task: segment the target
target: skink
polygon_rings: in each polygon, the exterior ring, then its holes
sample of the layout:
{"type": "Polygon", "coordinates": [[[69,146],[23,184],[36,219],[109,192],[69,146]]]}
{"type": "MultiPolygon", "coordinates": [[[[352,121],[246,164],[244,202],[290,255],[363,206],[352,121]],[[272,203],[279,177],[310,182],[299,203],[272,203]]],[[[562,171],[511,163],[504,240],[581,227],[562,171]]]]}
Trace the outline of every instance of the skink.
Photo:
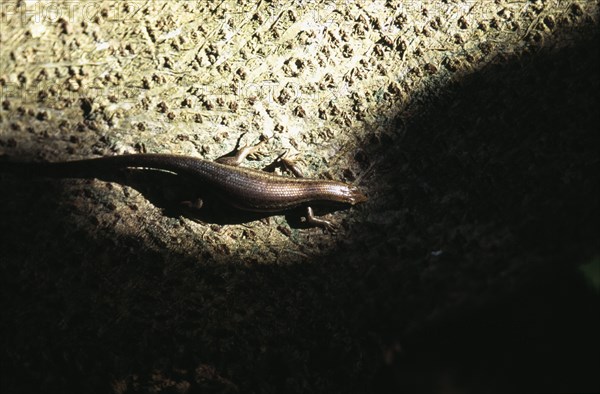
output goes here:
{"type": "Polygon", "coordinates": [[[166,171],[185,176],[207,188],[232,206],[245,211],[260,212],[281,212],[300,207],[306,208],[306,220],[309,225],[331,228],[331,223],[325,220],[316,218],[311,207],[332,204],[350,206],[367,200],[366,196],[355,186],[337,181],[286,177],[267,172],[238,166],[248,154],[255,151],[257,147],[242,147],[234,157],[223,157],[214,161],[210,161],[192,157],[166,154],[131,154],[65,162],[43,163],[40,175],[50,175],[68,177],[92,177],[79,175],[122,168],[146,168],[166,171]]]}

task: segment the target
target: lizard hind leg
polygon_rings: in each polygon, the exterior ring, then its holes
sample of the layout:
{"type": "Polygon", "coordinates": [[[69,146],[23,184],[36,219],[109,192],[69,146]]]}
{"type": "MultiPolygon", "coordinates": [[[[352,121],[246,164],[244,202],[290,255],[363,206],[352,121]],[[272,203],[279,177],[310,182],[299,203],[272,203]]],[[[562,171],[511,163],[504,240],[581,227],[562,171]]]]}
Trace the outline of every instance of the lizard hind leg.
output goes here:
{"type": "Polygon", "coordinates": [[[284,171],[287,171],[293,175],[298,178],[303,178],[304,176],[301,170],[296,163],[294,159],[287,158],[289,151],[286,150],[285,152],[281,154],[271,163],[263,168],[263,171],[271,172],[275,172],[275,169],[279,168],[284,171]]]}
{"type": "Polygon", "coordinates": [[[190,200],[180,201],[179,205],[183,208],[187,209],[191,211],[197,211],[201,209],[204,205],[204,201],[200,198],[195,198],[197,199],[190,200]]]}
{"type": "Polygon", "coordinates": [[[214,161],[223,164],[233,166],[239,166],[248,156],[260,153],[260,149],[267,140],[263,138],[255,145],[251,146],[245,145],[240,147],[239,145],[240,141],[244,134],[242,134],[236,145],[233,155],[229,155],[221,156],[214,161]]]}

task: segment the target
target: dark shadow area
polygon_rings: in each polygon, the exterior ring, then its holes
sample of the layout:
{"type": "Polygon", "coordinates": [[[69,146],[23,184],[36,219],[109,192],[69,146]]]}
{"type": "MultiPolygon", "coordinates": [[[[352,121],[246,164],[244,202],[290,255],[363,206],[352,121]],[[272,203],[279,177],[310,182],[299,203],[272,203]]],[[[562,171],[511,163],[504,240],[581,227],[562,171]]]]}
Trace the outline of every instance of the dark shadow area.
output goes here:
{"type": "Polygon", "coordinates": [[[600,346],[597,335],[599,298],[578,278],[577,266],[598,256],[600,233],[600,148],[599,115],[600,71],[598,34],[595,29],[589,40],[553,53],[537,52],[509,62],[501,60],[452,85],[432,101],[415,97],[413,109],[398,118],[398,143],[386,153],[386,162],[379,168],[378,203],[395,216],[398,231],[393,241],[381,241],[382,261],[364,277],[367,294],[361,310],[364,331],[376,326],[384,339],[390,363],[373,382],[381,392],[598,392],[600,383],[592,371],[600,366],[597,356],[600,346]],[[389,352],[401,354],[396,360],[389,352]]]}
{"type": "Polygon", "coordinates": [[[374,380],[374,391],[382,393],[449,392],[500,393],[523,392],[554,393],[592,393],[598,390],[598,333],[600,329],[600,315],[597,310],[600,300],[597,292],[592,291],[581,275],[571,270],[564,270],[541,277],[534,283],[500,302],[490,302],[484,308],[458,314],[421,330],[410,337],[410,341],[393,343],[384,350],[388,366],[382,367],[374,380]]]}
{"type": "Polygon", "coordinates": [[[553,53],[542,52],[489,66],[441,92],[427,92],[415,99],[410,115],[400,114],[394,137],[373,138],[363,153],[376,163],[368,183],[371,197],[362,227],[354,230],[333,254],[302,264],[205,264],[212,256],[181,256],[163,249],[160,240],[143,240],[100,225],[93,235],[80,230],[61,203],[66,191],[63,183],[0,178],[0,239],[2,392],[107,392],[329,392],[443,392],[453,388],[464,392],[551,391],[600,390],[594,372],[598,370],[598,295],[589,293],[576,268],[598,254],[599,203],[599,44],[597,34],[587,41],[553,53]]]}

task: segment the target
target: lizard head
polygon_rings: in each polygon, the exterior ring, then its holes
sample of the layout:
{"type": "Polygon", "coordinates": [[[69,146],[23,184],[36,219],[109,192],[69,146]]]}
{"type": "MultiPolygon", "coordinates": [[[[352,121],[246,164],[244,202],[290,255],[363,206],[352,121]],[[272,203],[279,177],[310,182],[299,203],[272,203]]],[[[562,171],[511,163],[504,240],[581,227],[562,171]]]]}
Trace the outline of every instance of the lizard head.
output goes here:
{"type": "Polygon", "coordinates": [[[347,187],[346,198],[348,203],[352,205],[353,205],[364,202],[368,200],[368,197],[359,190],[356,186],[351,185],[347,187]]]}

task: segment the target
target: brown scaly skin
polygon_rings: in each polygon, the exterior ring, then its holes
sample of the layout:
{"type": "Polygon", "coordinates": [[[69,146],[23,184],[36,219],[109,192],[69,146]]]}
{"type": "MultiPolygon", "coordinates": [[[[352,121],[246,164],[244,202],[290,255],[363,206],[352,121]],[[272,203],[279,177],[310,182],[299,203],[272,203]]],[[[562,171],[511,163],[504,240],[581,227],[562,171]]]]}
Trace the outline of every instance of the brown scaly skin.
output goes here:
{"type": "MultiPolygon", "coordinates": [[[[309,225],[332,229],[332,224],[325,220],[316,218],[311,207],[323,205],[343,205],[351,206],[367,200],[366,196],[360,192],[356,186],[337,181],[287,177],[253,169],[238,166],[250,154],[256,152],[259,145],[251,147],[244,147],[236,151],[236,155],[232,157],[224,157],[211,161],[186,156],[163,154],[132,154],[73,161],[49,163],[17,163],[21,165],[28,165],[42,176],[87,177],[79,175],[119,168],[148,168],[172,172],[200,182],[231,205],[242,210],[256,212],[281,212],[300,207],[306,208],[306,220],[309,225]]],[[[284,159],[279,163],[288,167],[296,176],[302,176],[297,168],[290,162],[284,159]]],[[[2,163],[6,170],[6,166],[14,163],[2,163]]]]}

